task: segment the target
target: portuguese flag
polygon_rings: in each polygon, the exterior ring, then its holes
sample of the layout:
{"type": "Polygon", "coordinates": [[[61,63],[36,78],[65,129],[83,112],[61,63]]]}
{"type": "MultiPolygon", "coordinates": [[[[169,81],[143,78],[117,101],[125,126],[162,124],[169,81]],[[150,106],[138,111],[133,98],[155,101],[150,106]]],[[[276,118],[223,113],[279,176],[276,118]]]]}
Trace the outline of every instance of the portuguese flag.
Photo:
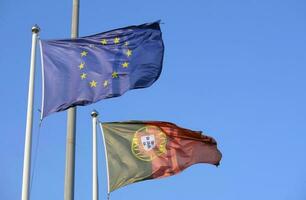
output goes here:
{"type": "Polygon", "coordinates": [[[129,121],[127,122],[115,122],[101,123],[100,125],[103,130],[104,136],[104,143],[106,150],[106,154],[108,174],[108,192],[113,191],[123,186],[136,182],[146,180],[170,176],[178,173],[190,166],[197,163],[208,163],[218,166],[222,156],[220,152],[217,148],[217,142],[211,137],[202,135],[200,131],[194,131],[182,128],[172,123],[156,121],[129,121]]]}

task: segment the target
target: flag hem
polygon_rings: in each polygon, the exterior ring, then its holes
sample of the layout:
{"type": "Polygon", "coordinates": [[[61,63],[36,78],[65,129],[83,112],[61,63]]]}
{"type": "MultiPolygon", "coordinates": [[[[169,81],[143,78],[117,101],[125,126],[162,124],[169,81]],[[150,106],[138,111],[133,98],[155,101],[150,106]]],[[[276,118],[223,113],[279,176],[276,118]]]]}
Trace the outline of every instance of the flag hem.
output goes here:
{"type": "MultiPolygon", "coordinates": [[[[138,25],[134,25],[126,26],[122,28],[115,28],[110,30],[95,34],[91,34],[89,35],[76,38],[74,39],[86,39],[84,38],[95,36],[100,34],[104,34],[110,32],[119,30],[124,29],[129,29],[137,27],[144,27],[148,26],[149,28],[149,26],[153,27],[153,25],[158,24],[158,26],[161,22],[161,20],[155,20],[157,21],[146,23],[145,23],[138,25]]],[[[60,39],[58,39],[55,41],[69,40],[73,39],[71,38],[64,38],[60,39]]],[[[46,39],[43,41],[54,41],[54,39],[46,39]]],[[[160,26],[158,29],[160,30],[160,26]]]]}
{"type": "Polygon", "coordinates": [[[109,173],[108,158],[107,154],[107,150],[106,145],[105,138],[103,130],[103,126],[101,122],[99,120],[100,130],[101,128],[101,133],[103,140],[104,150],[106,163],[107,179],[107,193],[109,196],[110,192],[110,188],[109,173]]]}
{"type": "Polygon", "coordinates": [[[43,41],[39,40],[40,51],[41,55],[41,63],[42,69],[41,67],[42,71],[41,69],[42,73],[41,71],[42,75],[42,96],[41,107],[41,111],[40,120],[44,119],[43,118],[44,110],[44,105],[45,89],[45,82],[44,78],[45,80],[44,73],[44,62],[43,55],[42,42],[43,41]]]}

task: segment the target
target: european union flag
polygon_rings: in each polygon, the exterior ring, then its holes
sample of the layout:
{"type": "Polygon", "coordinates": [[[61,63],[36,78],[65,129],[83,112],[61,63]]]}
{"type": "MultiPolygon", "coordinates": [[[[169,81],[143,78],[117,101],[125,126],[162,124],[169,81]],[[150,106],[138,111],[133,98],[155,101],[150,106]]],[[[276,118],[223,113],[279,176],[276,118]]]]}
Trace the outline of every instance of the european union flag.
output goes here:
{"type": "Polygon", "coordinates": [[[159,22],[155,22],[136,26],[131,26],[89,36],[75,39],[53,40],[42,40],[41,44],[43,71],[43,95],[42,118],[52,113],[62,111],[73,106],[90,104],[103,99],[119,96],[132,89],[143,88],[151,86],[158,78],[161,72],[164,52],[164,47],[159,22]]]}

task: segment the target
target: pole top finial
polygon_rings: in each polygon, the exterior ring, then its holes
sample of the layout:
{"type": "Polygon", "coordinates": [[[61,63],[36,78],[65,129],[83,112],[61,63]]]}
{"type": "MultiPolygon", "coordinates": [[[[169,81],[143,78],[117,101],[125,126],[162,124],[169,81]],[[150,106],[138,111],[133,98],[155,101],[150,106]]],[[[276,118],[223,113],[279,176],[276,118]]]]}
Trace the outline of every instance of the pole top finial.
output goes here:
{"type": "Polygon", "coordinates": [[[92,118],[93,117],[96,117],[100,114],[95,110],[94,109],[91,113],[92,118]]]}
{"type": "Polygon", "coordinates": [[[38,33],[40,30],[39,26],[36,24],[32,27],[32,33],[38,33]]]}

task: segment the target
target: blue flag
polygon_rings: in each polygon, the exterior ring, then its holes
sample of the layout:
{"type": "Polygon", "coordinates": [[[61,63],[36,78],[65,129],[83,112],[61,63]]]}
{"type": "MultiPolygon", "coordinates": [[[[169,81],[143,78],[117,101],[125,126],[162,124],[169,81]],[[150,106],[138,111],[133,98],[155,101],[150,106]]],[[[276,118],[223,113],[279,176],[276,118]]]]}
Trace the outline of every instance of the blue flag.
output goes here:
{"type": "Polygon", "coordinates": [[[131,26],[89,36],[75,39],[51,40],[42,40],[41,43],[43,74],[43,91],[42,118],[52,113],[65,110],[73,106],[82,105],[87,105],[103,99],[119,96],[132,89],[143,88],[151,86],[158,78],[161,72],[164,52],[164,47],[159,22],[147,24],[136,26],[131,26]]]}

